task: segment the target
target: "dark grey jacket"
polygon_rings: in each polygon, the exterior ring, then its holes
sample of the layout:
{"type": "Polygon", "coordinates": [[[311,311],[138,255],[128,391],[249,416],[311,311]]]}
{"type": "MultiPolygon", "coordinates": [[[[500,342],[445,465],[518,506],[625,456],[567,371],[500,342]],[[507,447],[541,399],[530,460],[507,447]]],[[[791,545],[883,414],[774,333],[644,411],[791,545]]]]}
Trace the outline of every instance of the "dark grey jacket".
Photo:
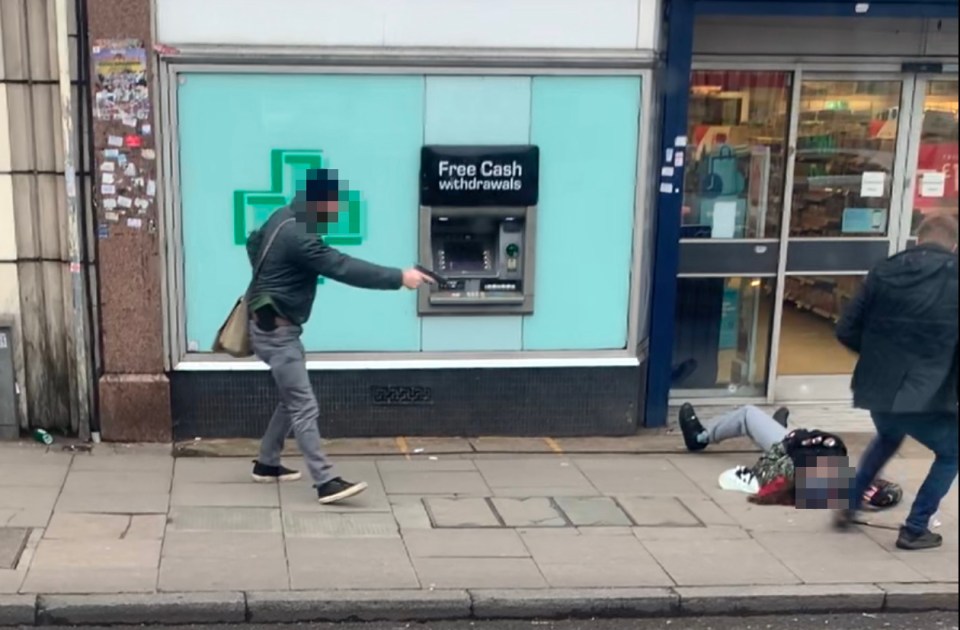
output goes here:
{"type": "Polygon", "coordinates": [[[861,290],[849,306],[837,328],[837,337],[846,346],[860,355],[852,380],[855,406],[872,411],[892,413],[957,413],[958,299],[958,259],[956,255],[934,245],[920,245],[881,262],[868,276],[861,290]]]}
{"type": "MultiPolygon", "coordinates": [[[[283,225],[267,255],[257,278],[251,283],[247,296],[251,309],[255,310],[266,304],[272,305],[279,315],[300,326],[309,319],[316,293],[318,275],[356,287],[371,289],[396,290],[402,288],[402,270],[373,264],[346,255],[328,246],[303,220],[301,212],[299,219],[283,225]]],[[[260,229],[251,234],[247,243],[247,251],[252,267],[256,266],[261,250],[277,226],[287,219],[298,217],[290,206],[277,210],[260,229]]]]}

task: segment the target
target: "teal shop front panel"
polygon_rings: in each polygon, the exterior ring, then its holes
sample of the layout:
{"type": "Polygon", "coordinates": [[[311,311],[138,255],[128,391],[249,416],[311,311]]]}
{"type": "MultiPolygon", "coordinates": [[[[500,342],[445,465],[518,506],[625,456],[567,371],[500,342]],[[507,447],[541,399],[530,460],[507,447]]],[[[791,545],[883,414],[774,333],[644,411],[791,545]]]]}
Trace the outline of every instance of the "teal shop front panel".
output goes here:
{"type": "MultiPolygon", "coordinates": [[[[208,352],[220,323],[251,278],[244,246],[245,236],[291,196],[298,173],[318,164],[337,170],[349,184],[341,199],[342,219],[326,239],[346,253],[386,265],[409,266],[416,261],[416,219],[419,151],[423,137],[424,78],[387,76],[208,74],[186,74],[178,88],[179,147],[187,343],[208,352]]],[[[367,291],[327,281],[320,284],[313,314],[305,328],[304,343],[308,351],[414,351],[420,348],[420,332],[414,293],[367,291]]]]}
{"type": "Polygon", "coordinates": [[[535,77],[532,86],[532,143],[539,145],[541,154],[536,269],[535,312],[523,320],[523,348],[527,350],[623,349],[626,345],[636,183],[640,77],[535,77]]]}
{"type": "MultiPolygon", "coordinates": [[[[527,77],[426,77],[425,144],[528,144],[530,139],[531,78],[527,77]]],[[[522,346],[522,316],[464,316],[460,317],[422,317],[422,350],[427,351],[473,351],[520,350],[522,346]]]]}

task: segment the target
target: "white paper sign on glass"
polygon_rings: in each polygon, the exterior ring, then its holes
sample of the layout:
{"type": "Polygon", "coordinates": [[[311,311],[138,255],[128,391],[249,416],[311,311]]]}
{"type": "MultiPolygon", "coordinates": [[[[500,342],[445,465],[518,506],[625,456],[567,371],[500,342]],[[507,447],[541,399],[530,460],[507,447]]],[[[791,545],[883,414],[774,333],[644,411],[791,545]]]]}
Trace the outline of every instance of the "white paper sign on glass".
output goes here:
{"type": "Polygon", "coordinates": [[[864,198],[880,198],[885,196],[886,173],[881,171],[869,171],[862,174],[860,196],[864,198]]]}
{"type": "Polygon", "coordinates": [[[920,183],[920,196],[926,198],[941,198],[945,196],[946,178],[945,174],[941,172],[930,171],[922,173],[920,183]]]}
{"type": "Polygon", "coordinates": [[[736,201],[719,201],[714,203],[713,208],[713,220],[712,225],[711,238],[719,239],[728,238],[734,238],[736,231],[736,222],[738,205],[736,201]]]}

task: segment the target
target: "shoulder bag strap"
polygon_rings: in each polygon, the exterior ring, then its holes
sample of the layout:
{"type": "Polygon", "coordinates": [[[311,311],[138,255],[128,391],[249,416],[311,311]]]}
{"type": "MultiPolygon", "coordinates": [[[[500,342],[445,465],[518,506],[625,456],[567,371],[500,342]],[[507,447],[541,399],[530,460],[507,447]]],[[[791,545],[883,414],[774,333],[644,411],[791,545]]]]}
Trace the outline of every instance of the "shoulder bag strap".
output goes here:
{"type": "Polygon", "coordinates": [[[261,252],[258,260],[253,272],[251,283],[256,279],[262,267],[268,253],[281,229],[287,224],[296,220],[292,218],[288,218],[280,223],[280,225],[274,230],[265,244],[261,252]]]}

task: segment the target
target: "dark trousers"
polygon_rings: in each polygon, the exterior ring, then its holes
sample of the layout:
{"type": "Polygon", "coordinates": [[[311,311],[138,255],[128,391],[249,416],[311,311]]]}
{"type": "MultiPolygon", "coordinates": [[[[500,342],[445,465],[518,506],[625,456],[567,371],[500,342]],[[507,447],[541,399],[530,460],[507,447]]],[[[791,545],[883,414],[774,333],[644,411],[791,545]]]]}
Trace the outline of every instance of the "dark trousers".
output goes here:
{"type": "Polygon", "coordinates": [[[858,467],[853,496],[857,502],[854,508],[859,508],[866,490],[890,459],[896,454],[906,437],[911,437],[931,450],[936,456],[925,480],[918,492],[905,525],[907,529],[916,534],[927,531],[931,517],[936,513],[942,500],[949,491],[958,473],[958,417],[956,413],[901,414],[873,412],[872,418],[878,432],[864,453],[858,467]]]}

